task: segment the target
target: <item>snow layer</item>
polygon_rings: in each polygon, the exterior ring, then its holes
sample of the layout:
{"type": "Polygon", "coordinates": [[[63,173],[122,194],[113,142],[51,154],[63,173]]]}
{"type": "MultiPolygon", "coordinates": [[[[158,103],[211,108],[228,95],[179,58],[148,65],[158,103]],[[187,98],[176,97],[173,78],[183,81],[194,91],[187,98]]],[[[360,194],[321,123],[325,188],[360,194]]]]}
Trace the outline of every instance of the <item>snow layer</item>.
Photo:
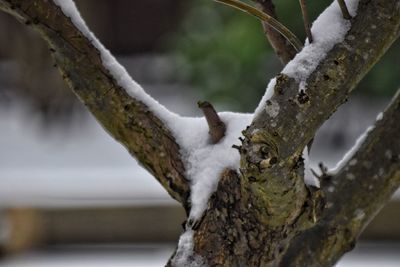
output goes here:
{"type": "Polygon", "coordinates": [[[311,170],[310,163],[309,154],[309,150],[307,145],[303,150],[302,155],[304,162],[304,180],[305,184],[316,187],[320,188],[320,184],[318,180],[313,174],[311,170]]]}
{"type": "Polygon", "coordinates": [[[256,115],[261,113],[264,109],[268,100],[271,99],[274,93],[274,89],[276,84],[276,78],[272,78],[274,79],[271,79],[268,85],[265,93],[256,109],[254,114],[256,115]]]}
{"type": "Polygon", "coordinates": [[[128,93],[131,96],[147,105],[151,111],[163,121],[171,131],[180,146],[187,173],[187,177],[191,180],[191,192],[192,209],[190,215],[191,219],[196,219],[200,217],[206,207],[207,201],[209,197],[216,187],[220,173],[227,167],[233,168],[237,168],[239,164],[239,153],[231,148],[241,134],[241,131],[250,123],[252,116],[247,114],[224,113],[220,113],[221,119],[226,123],[227,129],[227,134],[221,142],[215,145],[210,143],[208,131],[208,126],[204,118],[185,118],[171,112],[151,97],[131,78],[127,72],[103,46],[90,31],[81,17],[73,1],[71,0],[53,0],[59,6],[60,6],[65,15],[70,17],[72,21],[78,28],[93,44],[100,52],[104,66],[109,70],[111,75],[115,78],[119,85],[125,89],[128,93]]]}
{"type": "Polygon", "coordinates": [[[206,265],[201,257],[193,254],[193,241],[194,231],[192,230],[188,230],[182,234],[179,240],[178,247],[175,255],[171,262],[173,267],[183,267],[181,266],[190,267],[202,267],[206,266],[206,265]]]}
{"type": "MultiPolygon", "coordinates": [[[[314,40],[311,44],[307,40],[305,45],[301,52],[297,54],[295,58],[290,62],[286,66],[282,72],[283,73],[295,79],[300,85],[299,90],[304,90],[306,87],[306,82],[309,76],[316,68],[322,59],[326,57],[327,52],[333,48],[338,43],[343,41],[351,25],[349,21],[344,19],[339,6],[338,1],[334,1],[315,21],[311,29],[312,35],[314,40]]],[[[345,0],[351,16],[355,16],[359,0],[345,0]]]]}
{"type": "MultiPolygon", "coordinates": [[[[85,24],[72,0],[53,0],[60,7],[65,15],[70,17],[72,21],[78,28],[93,44],[99,50],[104,65],[122,88],[126,90],[128,94],[148,106],[150,110],[164,122],[173,134],[181,148],[181,152],[183,156],[188,178],[191,179],[191,194],[192,208],[190,214],[190,218],[195,220],[200,218],[206,207],[208,199],[216,187],[220,173],[227,167],[235,169],[239,166],[239,153],[231,148],[241,134],[242,130],[251,122],[253,115],[248,114],[220,113],[221,118],[227,125],[227,136],[217,144],[211,144],[208,132],[208,127],[204,118],[185,118],[171,112],[151,97],[131,78],[127,72],[103,46],[85,24]]],[[[306,45],[302,51],[287,65],[283,72],[291,77],[295,78],[303,87],[309,75],[316,67],[320,61],[335,44],[342,41],[350,26],[348,22],[342,18],[338,4],[335,2],[323,12],[314,24],[312,30],[315,42],[306,45]]],[[[179,248],[183,249],[183,255],[191,253],[193,233],[190,229],[181,236],[179,248]]],[[[276,81],[274,78],[269,84],[265,94],[256,110],[256,114],[262,110],[267,100],[272,97],[276,81]]],[[[348,1],[350,13],[354,15],[359,0],[348,1]]],[[[277,115],[275,111],[279,111],[279,107],[274,109],[273,116],[277,115]]]]}
{"type": "MultiPolygon", "coordinates": [[[[371,130],[372,131],[374,128],[374,126],[369,126],[366,131],[359,136],[354,145],[351,149],[346,152],[342,159],[338,162],[334,168],[330,169],[329,169],[328,173],[334,175],[336,174],[345,166],[358,150],[361,145],[362,145],[371,130]]],[[[353,159],[349,164],[352,165],[353,163],[353,165],[357,163],[357,159],[353,159]]]]}
{"type": "MultiPolygon", "coordinates": [[[[293,60],[288,63],[282,71],[282,73],[294,78],[299,84],[299,90],[306,90],[306,83],[308,78],[318,65],[326,56],[327,52],[333,48],[338,43],[343,41],[351,25],[349,21],[344,19],[337,1],[333,1],[331,5],[323,12],[319,16],[314,22],[311,31],[314,39],[311,45],[307,40],[303,49],[297,54],[293,60]]],[[[273,96],[276,79],[273,78],[268,85],[264,95],[255,111],[255,114],[259,114],[265,106],[267,100],[268,100],[273,96]]],[[[351,16],[355,16],[359,0],[345,0],[351,16]]]]}
{"type": "Polygon", "coordinates": [[[250,124],[252,118],[252,114],[242,114],[226,112],[220,112],[219,116],[226,126],[226,135],[218,144],[212,144],[208,132],[208,127],[205,118],[182,118],[174,123],[176,128],[181,130],[175,134],[180,143],[185,145],[182,151],[183,158],[185,158],[188,176],[191,180],[192,185],[191,190],[191,196],[192,206],[190,214],[190,219],[199,219],[206,208],[207,202],[211,194],[215,191],[220,174],[226,168],[237,169],[239,166],[240,156],[237,150],[232,147],[233,143],[239,145],[239,138],[243,129],[250,124]]]}

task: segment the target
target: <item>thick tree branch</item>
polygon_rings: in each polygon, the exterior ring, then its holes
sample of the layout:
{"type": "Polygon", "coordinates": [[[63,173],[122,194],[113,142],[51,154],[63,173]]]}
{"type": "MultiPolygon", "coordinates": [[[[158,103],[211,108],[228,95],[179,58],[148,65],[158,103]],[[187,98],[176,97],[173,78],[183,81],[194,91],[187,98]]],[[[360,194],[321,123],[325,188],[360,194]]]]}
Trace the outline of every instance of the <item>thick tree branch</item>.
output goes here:
{"type": "Polygon", "coordinates": [[[121,86],[105,66],[101,57],[101,53],[93,44],[62,11],[53,1],[39,0],[0,0],[0,10],[9,13],[21,22],[31,26],[48,42],[51,51],[58,67],[71,88],[102,125],[114,138],[125,146],[131,154],[135,156],[142,165],[153,174],[173,198],[185,204],[189,194],[189,185],[184,175],[184,167],[179,152],[179,147],[171,133],[160,119],[143,102],[130,96],[121,86]]]}
{"type": "MultiPolygon", "coordinates": [[[[230,266],[238,265],[265,266],[285,266],[281,259],[287,259],[291,253],[297,254],[296,249],[291,243],[299,235],[299,246],[307,241],[312,245],[312,237],[321,239],[318,230],[328,221],[321,191],[306,187],[304,183],[304,166],[302,156],[303,149],[312,138],[319,127],[347,98],[352,89],[397,37],[399,33],[400,15],[396,5],[389,0],[381,0],[375,1],[361,0],[357,16],[352,20],[351,28],[342,42],[335,45],[327,54],[307,79],[303,90],[299,90],[300,82],[283,74],[277,76],[272,97],[267,100],[263,109],[256,116],[251,126],[243,132],[245,138],[240,149],[241,157],[241,176],[232,171],[223,174],[216,192],[210,200],[208,209],[194,236],[194,250],[197,255],[201,255],[209,265],[230,266]],[[378,40],[371,43],[372,36],[378,40]]],[[[294,257],[293,266],[304,266],[301,258],[297,261],[294,257]]],[[[312,258],[314,251],[310,249],[305,251],[308,258],[312,258]]],[[[335,234],[334,225],[328,224],[332,227],[327,238],[335,234]]],[[[348,230],[336,229],[345,235],[348,230]]]]}
{"type": "MultiPolygon", "coordinates": [[[[359,4],[357,16],[351,21],[351,27],[344,40],[333,47],[322,60],[306,81],[304,90],[299,90],[300,82],[283,74],[277,77],[273,96],[266,101],[264,109],[258,113],[250,127],[244,131],[245,138],[241,151],[241,170],[245,186],[250,192],[250,201],[255,209],[260,211],[259,220],[276,227],[302,221],[299,216],[303,214],[311,214],[317,221],[320,210],[320,192],[314,196],[306,187],[303,180],[303,164],[302,153],[305,146],[314,136],[317,130],[322,124],[346,99],[355,86],[398,36],[400,29],[400,11],[397,4],[389,0],[379,0],[375,1],[361,0],[359,4]]],[[[312,220],[306,221],[296,229],[309,227],[312,220]]]]}
{"type": "Polygon", "coordinates": [[[331,266],[346,252],[352,249],[357,238],[371,220],[389,200],[392,195],[400,186],[400,143],[395,141],[400,134],[400,90],[385,112],[382,119],[378,120],[375,125],[357,151],[336,175],[326,177],[322,184],[326,199],[326,203],[321,222],[315,227],[303,233],[292,245],[286,257],[285,266],[297,266],[301,265],[312,266],[331,266]]]}
{"type": "MultiPolygon", "coordinates": [[[[282,62],[285,66],[290,60],[292,60],[297,53],[297,52],[291,44],[280,34],[265,22],[262,22],[263,29],[265,34],[278,57],[282,62]]],[[[275,7],[272,0],[253,0],[263,12],[278,20],[278,17],[275,11],[275,7]]]]}
{"type": "MultiPolygon", "coordinates": [[[[397,37],[400,31],[400,11],[397,4],[390,0],[380,0],[376,1],[360,0],[357,16],[351,21],[351,28],[347,34],[344,41],[334,46],[311,74],[306,81],[305,91],[299,89],[299,82],[285,75],[277,76],[273,95],[266,103],[265,109],[259,112],[251,125],[245,132],[246,138],[243,145],[242,154],[242,171],[248,181],[256,179],[264,190],[259,194],[268,195],[271,187],[266,186],[265,181],[271,181],[274,168],[266,169],[262,167],[267,154],[276,156],[276,165],[289,170],[294,169],[299,165],[303,149],[313,137],[320,126],[348,97],[350,93],[358,82],[382,55],[397,37]],[[269,148],[270,153],[264,152],[269,148]]],[[[292,186],[294,182],[289,176],[286,181],[281,175],[277,177],[276,183],[281,185],[283,194],[287,188],[297,188],[292,186]]],[[[295,193],[292,198],[286,200],[292,203],[298,201],[295,193]]],[[[284,205],[277,198],[277,205],[284,205]]]]}

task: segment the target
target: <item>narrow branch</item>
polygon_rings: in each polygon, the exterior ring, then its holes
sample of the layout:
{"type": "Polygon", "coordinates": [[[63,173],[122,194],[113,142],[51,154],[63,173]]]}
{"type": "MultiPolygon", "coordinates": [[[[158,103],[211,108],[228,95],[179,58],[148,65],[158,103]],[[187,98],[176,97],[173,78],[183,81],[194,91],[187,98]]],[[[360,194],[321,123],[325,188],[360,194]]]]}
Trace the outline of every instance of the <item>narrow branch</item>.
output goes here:
{"type": "MultiPolygon", "coordinates": [[[[142,101],[131,96],[128,92],[129,88],[123,88],[109,68],[105,66],[100,49],[94,45],[95,41],[91,39],[81,31],[61,9],[53,1],[39,0],[0,0],[0,10],[7,12],[21,22],[34,28],[49,45],[54,59],[64,78],[74,92],[109,133],[118,141],[124,145],[131,154],[135,156],[146,169],[153,174],[173,198],[181,202],[187,207],[187,200],[189,196],[189,184],[184,175],[185,171],[180,154],[180,149],[173,136],[161,119],[142,101]]],[[[137,91],[141,90],[138,85],[132,83],[137,91]]]]}
{"type": "Polygon", "coordinates": [[[348,20],[350,20],[352,18],[349,12],[346,4],[344,0],[337,0],[341,10],[343,17],[344,18],[348,20]]]}
{"type": "Polygon", "coordinates": [[[313,41],[313,39],[310,27],[310,22],[308,14],[308,12],[306,4],[306,0],[299,0],[302,13],[303,21],[306,34],[310,43],[314,42],[313,41]]]}
{"type": "Polygon", "coordinates": [[[329,180],[322,183],[326,198],[326,204],[322,219],[318,225],[298,237],[286,256],[287,266],[296,266],[300,263],[307,266],[323,266],[323,264],[331,266],[346,252],[352,249],[357,238],[371,220],[390,199],[392,195],[400,186],[400,143],[395,141],[400,134],[400,91],[399,91],[385,112],[382,119],[378,120],[375,125],[357,151],[335,176],[324,178],[329,180]],[[308,256],[309,251],[313,252],[313,257],[308,256]]]}
{"type": "Polygon", "coordinates": [[[198,101],[198,106],[203,112],[207,121],[209,128],[209,133],[213,143],[215,144],[219,142],[224,136],[225,135],[226,127],[224,123],[219,117],[213,106],[208,102],[206,101],[198,101]]]}
{"type": "Polygon", "coordinates": [[[214,1],[230,6],[247,13],[254,16],[267,23],[273,28],[286,38],[291,45],[298,51],[302,50],[303,45],[299,40],[291,31],[278,21],[272,17],[258,9],[240,1],[236,0],[214,0],[214,1]]]}
{"type": "MultiPolygon", "coordinates": [[[[283,64],[284,66],[291,60],[292,60],[297,53],[296,49],[278,32],[267,23],[262,20],[262,24],[264,32],[276,54],[283,64]]],[[[272,0],[253,0],[259,8],[264,12],[277,20],[279,19],[275,11],[275,7],[272,0]]]]}

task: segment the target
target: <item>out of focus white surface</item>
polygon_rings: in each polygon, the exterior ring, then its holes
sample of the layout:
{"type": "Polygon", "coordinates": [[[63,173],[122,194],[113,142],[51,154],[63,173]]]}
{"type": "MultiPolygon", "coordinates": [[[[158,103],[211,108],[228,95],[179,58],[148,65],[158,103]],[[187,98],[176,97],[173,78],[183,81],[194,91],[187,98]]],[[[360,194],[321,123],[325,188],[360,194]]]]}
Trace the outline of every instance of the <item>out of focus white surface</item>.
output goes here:
{"type": "Polygon", "coordinates": [[[94,205],[133,204],[154,204],[173,203],[173,201],[159,184],[149,173],[139,166],[123,147],[111,138],[107,134],[92,117],[85,118],[64,128],[52,128],[49,132],[45,132],[35,118],[29,118],[23,109],[12,108],[10,109],[0,109],[0,207],[19,206],[72,206],[81,205],[90,206],[94,205]]]}
{"type": "MultiPolygon", "coordinates": [[[[0,208],[14,206],[96,206],[119,205],[161,205],[174,203],[157,181],[138,165],[121,145],[115,141],[88,115],[67,127],[53,128],[48,132],[42,129],[38,118],[31,114],[21,104],[6,108],[0,106],[0,208]]],[[[61,247],[50,250],[17,255],[0,262],[0,267],[85,267],[164,266],[174,249],[174,245],[150,245],[146,246],[80,247],[61,247]]],[[[313,146],[310,160],[317,159],[314,164],[321,160],[331,168],[351,146],[353,141],[372,123],[384,103],[364,104],[357,100],[351,109],[347,104],[343,107],[338,115],[333,116],[331,122],[323,127],[313,146]],[[326,145],[331,139],[335,139],[334,145],[326,145]]],[[[357,249],[340,261],[339,267],[369,266],[390,267],[400,267],[400,244],[361,244],[357,249]]],[[[187,106],[182,108],[172,94],[161,103],[177,111],[188,110],[187,106]]],[[[185,114],[193,114],[192,110],[185,114]]]]}
{"type": "MultiPolygon", "coordinates": [[[[0,267],[129,267],[160,267],[165,265],[174,249],[174,245],[150,245],[142,246],[108,246],[86,247],[60,247],[45,251],[39,251],[12,257],[0,262],[0,267]]],[[[400,266],[400,243],[391,244],[379,243],[369,243],[367,244],[359,244],[352,253],[345,256],[336,266],[341,267],[396,267],[400,266]]]]}
{"type": "MultiPolygon", "coordinates": [[[[0,106],[0,207],[21,206],[92,206],[145,204],[170,204],[175,203],[153,177],[137,164],[124,148],[109,136],[89,114],[82,114],[80,119],[73,121],[70,125],[61,127],[51,127],[47,130],[43,129],[38,117],[29,113],[21,102],[7,107],[0,106]]],[[[365,99],[356,98],[343,106],[319,132],[314,143],[311,153],[311,166],[318,170],[316,166],[321,159],[327,167],[332,167],[352,145],[354,141],[374,120],[387,101],[366,102],[365,99]]],[[[185,104],[175,98],[173,94],[162,95],[162,103],[168,107],[182,114],[195,114],[195,108],[189,105],[190,101],[185,104]]]]}

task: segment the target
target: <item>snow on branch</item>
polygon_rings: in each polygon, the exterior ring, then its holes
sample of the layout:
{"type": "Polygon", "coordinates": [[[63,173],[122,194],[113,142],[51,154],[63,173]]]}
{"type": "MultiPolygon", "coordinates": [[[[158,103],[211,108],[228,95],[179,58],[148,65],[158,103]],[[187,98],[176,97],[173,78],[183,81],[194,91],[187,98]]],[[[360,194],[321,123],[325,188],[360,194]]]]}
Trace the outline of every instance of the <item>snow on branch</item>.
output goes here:
{"type": "MultiPolygon", "coordinates": [[[[351,21],[344,19],[339,4],[334,0],[329,7],[325,9],[313,23],[311,30],[313,38],[313,42],[311,43],[307,40],[303,48],[284,68],[281,73],[286,75],[291,78],[294,78],[299,85],[299,90],[305,90],[307,86],[307,80],[311,73],[315,71],[317,67],[331,49],[337,44],[343,41],[351,26],[351,21]]],[[[275,84],[274,78],[269,84],[264,95],[255,111],[255,114],[259,114],[265,105],[266,101],[270,99],[273,95],[273,91],[275,84]]],[[[356,15],[357,8],[359,0],[347,0],[347,5],[352,16],[356,15]]]]}
{"type": "MultiPolygon", "coordinates": [[[[168,110],[150,96],[135,82],[132,79],[127,72],[102,45],[89,30],[85,24],[72,0],[54,0],[56,4],[60,6],[65,14],[70,17],[74,23],[81,31],[95,46],[100,52],[103,63],[117,81],[119,85],[127,91],[130,96],[142,102],[158,117],[165,123],[165,125],[172,133],[180,147],[180,151],[186,172],[186,177],[190,180],[191,188],[191,194],[190,198],[191,206],[190,217],[194,219],[198,219],[205,209],[209,197],[215,190],[221,172],[226,168],[238,169],[239,163],[239,154],[231,146],[238,142],[242,130],[250,123],[251,115],[230,113],[213,114],[219,116],[223,120],[217,126],[222,125],[227,128],[222,134],[218,133],[219,144],[209,138],[207,121],[203,118],[192,118],[182,117],[168,110]]],[[[211,115],[205,117],[209,120],[211,115]]]]}
{"type": "Polygon", "coordinates": [[[333,265],[345,253],[353,248],[356,240],[365,227],[388,201],[394,193],[400,186],[400,144],[397,140],[400,133],[400,91],[398,91],[384,113],[377,118],[374,127],[370,129],[358,143],[357,148],[337,172],[336,174],[324,176],[321,185],[325,195],[325,206],[321,220],[316,226],[300,235],[292,243],[286,258],[287,266],[296,266],[300,263],[309,266],[319,266],[323,264],[333,265]],[[313,251],[313,257],[309,257],[309,251],[313,251]],[[328,257],[329,262],[325,262],[328,257]]]}
{"type": "Polygon", "coordinates": [[[146,169],[152,173],[175,199],[182,202],[187,210],[191,207],[190,216],[194,219],[199,218],[206,207],[208,199],[215,188],[221,172],[226,168],[238,169],[239,163],[239,153],[231,147],[237,143],[242,131],[250,122],[252,116],[247,114],[221,113],[217,115],[228,130],[217,144],[213,143],[208,133],[208,126],[205,118],[186,118],[169,111],[150,96],[137,84],[87,27],[72,0],[39,1],[34,5],[28,1],[20,1],[12,6],[7,0],[0,0],[0,9],[10,13],[23,22],[36,18],[37,23],[32,25],[48,41],[58,66],[75,92],[109,133],[126,147],[146,169]]]}
{"type": "MultiPolygon", "coordinates": [[[[282,72],[290,77],[294,78],[300,85],[298,90],[304,90],[306,87],[306,82],[309,76],[326,56],[327,52],[333,48],[338,43],[342,42],[351,25],[351,22],[343,18],[339,5],[337,1],[333,1],[331,5],[322,13],[319,16],[314,22],[311,28],[311,32],[313,37],[313,42],[306,41],[306,43],[302,51],[296,55],[294,59],[290,62],[287,65],[282,72]]],[[[349,9],[352,16],[355,16],[358,4],[358,0],[347,0],[349,9]]]]}

